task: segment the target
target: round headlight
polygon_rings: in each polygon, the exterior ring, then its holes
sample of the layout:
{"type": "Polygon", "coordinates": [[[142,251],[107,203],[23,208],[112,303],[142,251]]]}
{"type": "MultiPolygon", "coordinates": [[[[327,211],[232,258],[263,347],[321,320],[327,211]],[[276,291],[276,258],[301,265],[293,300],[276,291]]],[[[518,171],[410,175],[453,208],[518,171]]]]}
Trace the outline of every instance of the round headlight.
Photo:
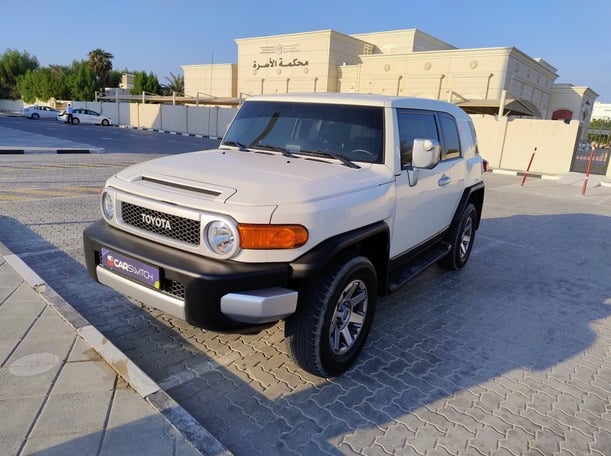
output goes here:
{"type": "Polygon", "coordinates": [[[113,218],[114,214],[114,204],[113,199],[111,194],[106,191],[102,193],[101,200],[101,207],[103,215],[105,219],[109,220],[113,218]]]}
{"type": "Polygon", "coordinates": [[[217,220],[207,224],[205,231],[205,237],[207,245],[216,255],[227,256],[233,254],[238,244],[235,229],[228,223],[221,220],[217,220]]]}

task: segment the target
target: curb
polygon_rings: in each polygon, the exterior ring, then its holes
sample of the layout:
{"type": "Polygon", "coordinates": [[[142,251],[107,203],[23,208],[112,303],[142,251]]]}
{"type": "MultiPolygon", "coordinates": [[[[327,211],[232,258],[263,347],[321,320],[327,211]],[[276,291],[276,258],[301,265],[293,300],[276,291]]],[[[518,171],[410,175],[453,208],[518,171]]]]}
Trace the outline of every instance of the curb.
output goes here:
{"type": "MultiPolygon", "coordinates": [[[[535,173],[528,173],[521,171],[510,170],[502,169],[490,169],[486,172],[499,174],[503,175],[520,176],[522,177],[526,175],[530,178],[537,178],[545,180],[561,180],[563,176],[561,175],[550,175],[535,173]]],[[[606,180],[605,176],[602,176],[602,180],[596,185],[602,187],[611,188],[611,180],[606,180]]],[[[585,179],[585,173],[584,176],[585,179]]]]}
{"type": "Polygon", "coordinates": [[[38,147],[26,148],[10,148],[0,147],[0,155],[14,155],[37,154],[98,154],[105,153],[105,149],[101,148],[88,149],[82,148],[59,148],[61,149],[53,148],[38,147]]]}
{"type": "Polygon", "coordinates": [[[132,129],[146,131],[151,131],[161,133],[165,133],[175,135],[208,139],[218,140],[222,139],[222,137],[199,134],[188,133],[166,130],[158,129],[143,127],[139,127],[127,125],[118,125],[119,128],[132,129]]]}
{"type": "MultiPolygon", "coordinates": [[[[178,432],[203,456],[231,456],[234,455],[181,406],[173,399],[153,380],[110,341],[96,328],[89,323],[83,316],[60,296],[16,254],[0,254],[22,278],[32,286],[38,293],[88,344],[92,346],[111,367],[178,432]]],[[[0,241],[0,246],[5,247],[0,241]]]]}
{"type": "Polygon", "coordinates": [[[527,175],[530,178],[537,178],[547,180],[559,180],[561,176],[557,175],[548,175],[536,173],[528,173],[520,171],[509,170],[503,169],[490,169],[488,172],[505,175],[519,176],[523,176],[527,175]]]}

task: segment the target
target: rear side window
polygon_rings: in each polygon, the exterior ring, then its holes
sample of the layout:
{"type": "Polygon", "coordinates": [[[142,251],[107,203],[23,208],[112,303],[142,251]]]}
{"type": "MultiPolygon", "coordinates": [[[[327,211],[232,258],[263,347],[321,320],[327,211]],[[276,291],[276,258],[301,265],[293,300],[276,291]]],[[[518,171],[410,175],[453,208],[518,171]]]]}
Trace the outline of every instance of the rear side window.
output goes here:
{"type": "Polygon", "coordinates": [[[439,137],[436,120],[435,112],[431,111],[403,110],[398,111],[398,121],[400,141],[401,164],[403,168],[412,166],[412,161],[413,143],[415,139],[429,139],[434,141],[441,142],[439,137]]]}
{"type": "Polygon", "coordinates": [[[446,113],[440,113],[439,116],[443,138],[441,159],[443,160],[456,158],[460,157],[460,143],[457,125],[455,119],[446,113]]]}

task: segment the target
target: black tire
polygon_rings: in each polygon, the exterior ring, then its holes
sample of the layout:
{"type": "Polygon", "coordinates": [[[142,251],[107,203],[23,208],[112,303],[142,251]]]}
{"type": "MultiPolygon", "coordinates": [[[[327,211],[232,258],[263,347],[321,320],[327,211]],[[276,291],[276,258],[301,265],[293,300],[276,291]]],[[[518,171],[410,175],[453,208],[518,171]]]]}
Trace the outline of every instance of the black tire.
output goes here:
{"type": "Polygon", "coordinates": [[[451,251],[444,258],[439,261],[439,265],[445,269],[450,270],[458,270],[464,267],[470,257],[475,237],[477,221],[477,211],[471,202],[466,207],[458,223],[452,227],[447,238],[452,246],[451,251]]]}
{"type": "Polygon", "coordinates": [[[101,123],[102,126],[109,126],[109,121],[107,119],[103,119],[101,123]]]}
{"type": "Polygon", "coordinates": [[[73,117],[71,124],[75,125],[79,125],[80,123],[80,122],[79,118],[75,117],[73,117]]]}
{"type": "Polygon", "coordinates": [[[31,119],[38,120],[40,117],[41,116],[37,113],[34,113],[31,115],[31,119]]]}
{"type": "Polygon", "coordinates": [[[377,300],[377,276],[374,267],[367,258],[353,254],[342,255],[333,262],[318,276],[307,283],[300,294],[297,312],[285,321],[285,333],[288,350],[293,360],[305,370],[320,377],[329,377],[341,374],[353,364],[362,349],[372,324],[377,300]]]}

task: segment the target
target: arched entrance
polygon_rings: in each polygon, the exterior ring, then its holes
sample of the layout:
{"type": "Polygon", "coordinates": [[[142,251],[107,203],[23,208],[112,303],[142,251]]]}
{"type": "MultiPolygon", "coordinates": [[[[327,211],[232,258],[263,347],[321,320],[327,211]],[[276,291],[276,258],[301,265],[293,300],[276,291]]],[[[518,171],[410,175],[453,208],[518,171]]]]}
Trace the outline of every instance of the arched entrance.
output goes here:
{"type": "Polygon", "coordinates": [[[554,120],[563,120],[568,121],[572,120],[573,116],[573,112],[569,110],[565,109],[561,109],[553,112],[552,115],[551,119],[554,120]]]}

